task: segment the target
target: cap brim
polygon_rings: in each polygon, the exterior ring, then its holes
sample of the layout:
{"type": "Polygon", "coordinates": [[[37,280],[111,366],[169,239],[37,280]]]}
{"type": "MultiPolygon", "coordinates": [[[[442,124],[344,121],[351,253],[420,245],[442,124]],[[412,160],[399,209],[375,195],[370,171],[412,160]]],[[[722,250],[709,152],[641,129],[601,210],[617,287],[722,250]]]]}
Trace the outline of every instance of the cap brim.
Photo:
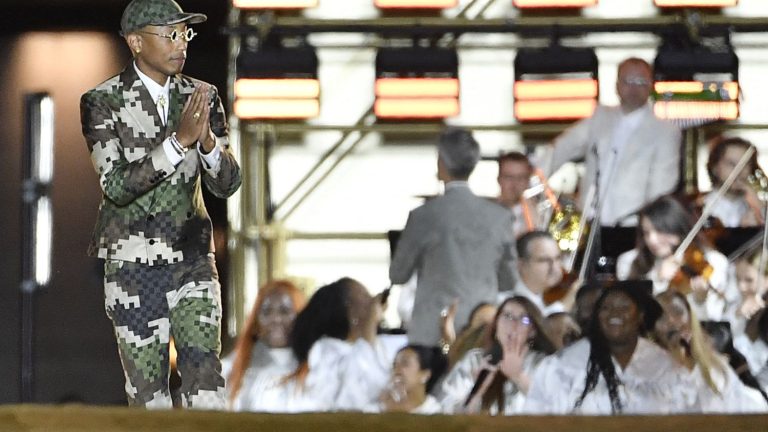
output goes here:
{"type": "Polygon", "coordinates": [[[159,26],[168,25],[172,25],[184,22],[191,24],[195,24],[204,22],[207,20],[207,16],[205,14],[195,13],[181,13],[168,20],[162,23],[150,23],[147,25],[154,25],[159,26]]]}

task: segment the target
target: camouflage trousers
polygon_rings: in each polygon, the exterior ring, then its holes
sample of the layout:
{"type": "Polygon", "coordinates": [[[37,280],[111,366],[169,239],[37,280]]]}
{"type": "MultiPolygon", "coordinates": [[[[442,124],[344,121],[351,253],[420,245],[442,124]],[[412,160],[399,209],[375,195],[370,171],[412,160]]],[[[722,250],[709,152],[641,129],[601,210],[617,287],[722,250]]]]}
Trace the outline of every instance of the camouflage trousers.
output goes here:
{"type": "Polygon", "coordinates": [[[125,388],[129,405],[153,408],[171,408],[172,402],[169,387],[169,344],[172,336],[177,352],[177,367],[182,382],[180,390],[182,407],[202,409],[219,409],[225,406],[224,380],[221,375],[221,364],[219,360],[221,307],[220,288],[213,253],[187,261],[163,266],[149,266],[125,261],[109,260],[105,261],[105,309],[114,327],[119,352],[126,380],[125,388]]]}

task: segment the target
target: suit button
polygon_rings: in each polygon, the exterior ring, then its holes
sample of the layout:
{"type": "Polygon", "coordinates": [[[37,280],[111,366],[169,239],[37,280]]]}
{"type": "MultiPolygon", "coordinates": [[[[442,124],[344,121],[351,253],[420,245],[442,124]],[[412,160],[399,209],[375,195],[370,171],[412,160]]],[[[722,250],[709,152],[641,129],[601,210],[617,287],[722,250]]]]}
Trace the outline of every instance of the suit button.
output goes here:
{"type": "Polygon", "coordinates": [[[160,170],[160,175],[163,176],[167,175],[166,174],[166,173],[163,169],[161,172],[160,170]]]}
{"type": "Polygon", "coordinates": [[[156,218],[155,217],[153,214],[151,214],[147,216],[147,220],[151,222],[152,221],[156,218]]]}
{"type": "Polygon", "coordinates": [[[192,217],[193,213],[191,212],[187,212],[187,214],[186,215],[188,219],[192,217]]]}
{"type": "Polygon", "coordinates": [[[149,242],[150,245],[154,245],[155,244],[155,240],[154,239],[150,239],[149,242]]]}

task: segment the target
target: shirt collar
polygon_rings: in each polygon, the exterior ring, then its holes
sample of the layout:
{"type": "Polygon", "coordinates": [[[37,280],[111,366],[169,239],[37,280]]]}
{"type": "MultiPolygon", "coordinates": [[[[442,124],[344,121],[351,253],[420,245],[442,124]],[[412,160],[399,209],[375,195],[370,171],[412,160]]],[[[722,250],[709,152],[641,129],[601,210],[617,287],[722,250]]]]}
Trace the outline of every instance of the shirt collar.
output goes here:
{"type": "Polygon", "coordinates": [[[451,189],[464,188],[469,188],[469,186],[468,181],[460,180],[454,180],[452,181],[446,182],[444,185],[445,190],[447,191],[451,189]]]}
{"type": "Polygon", "coordinates": [[[168,77],[164,85],[160,85],[141,71],[134,61],[133,66],[137,73],[140,79],[149,92],[154,102],[157,103],[158,99],[161,94],[165,96],[168,101],[168,97],[170,85],[170,77],[168,77]]]}

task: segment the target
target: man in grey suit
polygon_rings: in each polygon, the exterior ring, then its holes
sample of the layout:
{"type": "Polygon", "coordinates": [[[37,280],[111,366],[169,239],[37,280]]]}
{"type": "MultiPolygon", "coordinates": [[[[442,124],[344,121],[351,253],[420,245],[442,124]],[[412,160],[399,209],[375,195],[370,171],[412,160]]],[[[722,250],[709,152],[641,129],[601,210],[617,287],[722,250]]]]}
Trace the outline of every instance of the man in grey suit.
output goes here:
{"type": "Polygon", "coordinates": [[[551,166],[552,173],[567,161],[585,160],[586,170],[580,182],[580,206],[592,210],[594,201],[586,202],[589,189],[598,183],[595,191],[602,204],[600,219],[602,226],[637,226],[637,217],[633,214],[646,204],[663,195],[673,192],[679,180],[680,142],[680,130],[672,123],[657,118],[648,99],[653,85],[653,74],[651,66],[640,58],[630,58],[623,61],[618,68],[617,87],[620,103],[618,107],[598,106],[592,116],[580,121],[563,133],[555,140],[551,166]]]}
{"type": "Polygon", "coordinates": [[[456,328],[462,328],[468,320],[471,310],[480,302],[495,303],[499,290],[508,290],[514,288],[514,242],[511,211],[497,203],[475,196],[468,186],[467,180],[479,160],[479,145],[468,131],[451,127],[441,134],[438,144],[438,177],[445,185],[445,194],[433,199],[412,211],[398,242],[389,272],[391,283],[404,284],[413,273],[417,273],[417,286],[412,318],[408,327],[408,337],[410,344],[437,345],[441,335],[439,326],[441,310],[458,299],[458,308],[455,320],[456,328]]]}

